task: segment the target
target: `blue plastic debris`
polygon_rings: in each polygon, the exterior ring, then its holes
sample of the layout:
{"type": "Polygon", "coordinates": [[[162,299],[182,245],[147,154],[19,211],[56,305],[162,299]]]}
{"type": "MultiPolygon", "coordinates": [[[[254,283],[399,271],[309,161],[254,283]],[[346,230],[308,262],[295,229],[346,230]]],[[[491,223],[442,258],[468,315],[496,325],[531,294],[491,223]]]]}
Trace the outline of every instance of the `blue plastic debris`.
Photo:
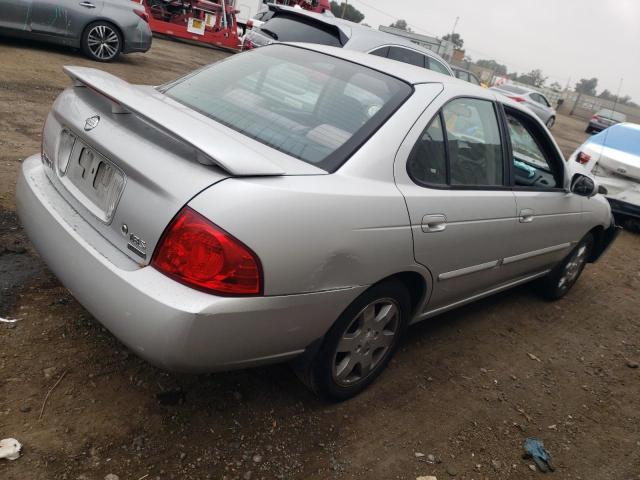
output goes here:
{"type": "Polygon", "coordinates": [[[541,472],[546,473],[555,470],[551,462],[551,456],[544,446],[543,442],[535,438],[527,438],[524,444],[525,453],[524,458],[531,458],[541,472]]]}

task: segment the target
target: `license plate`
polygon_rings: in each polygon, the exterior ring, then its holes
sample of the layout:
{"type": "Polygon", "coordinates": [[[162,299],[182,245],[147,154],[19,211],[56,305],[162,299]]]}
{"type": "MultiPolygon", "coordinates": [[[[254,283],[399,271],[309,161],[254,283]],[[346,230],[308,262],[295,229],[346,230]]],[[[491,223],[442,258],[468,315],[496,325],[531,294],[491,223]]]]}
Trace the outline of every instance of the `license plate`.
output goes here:
{"type": "Polygon", "coordinates": [[[124,188],[125,180],[123,172],[105,157],[76,139],[76,144],[69,160],[66,173],[61,179],[69,191],[87,208],[97,217],[107,224],[111,221],[120,197],[124,188]]]}

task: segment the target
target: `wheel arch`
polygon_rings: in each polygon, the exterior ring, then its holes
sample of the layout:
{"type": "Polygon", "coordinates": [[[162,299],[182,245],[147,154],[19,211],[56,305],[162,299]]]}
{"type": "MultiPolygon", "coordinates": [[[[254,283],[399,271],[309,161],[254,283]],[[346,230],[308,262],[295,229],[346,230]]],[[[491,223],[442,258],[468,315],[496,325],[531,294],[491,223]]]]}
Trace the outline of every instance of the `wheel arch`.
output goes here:
{"type": "Polygon", "coordinates": [[[604,249],[606,247],[605,242],[605,229],[601,225],[597,225],[590,230],[587,234],[591,234],[593,238],[594,242],[592,250],[589,255],[588,262],[592,263],[597,260],[604,249]]]}
{"type": "Polygon", "coordinates": [[[422,306],[426,304],[431,292],[429,288],[430,282],[424,275],[416,271],[407,270],[390,275],[380,280],[374,284],[372,286],[389,281],[398,281],[406,288],[411,300],[411,308],[410,317],[412,318],[420,311],[422,306]]]}
{"type": "Polygon", "coordinates": [[[600,258],[608,249],[623,228],[612,223],[610,227],[606,228],[600,225],[593,228],[588,232],[593,236],[594,244],[592,251],[588,259],[588,263],[592,263],[600,259],[600,258]]]}

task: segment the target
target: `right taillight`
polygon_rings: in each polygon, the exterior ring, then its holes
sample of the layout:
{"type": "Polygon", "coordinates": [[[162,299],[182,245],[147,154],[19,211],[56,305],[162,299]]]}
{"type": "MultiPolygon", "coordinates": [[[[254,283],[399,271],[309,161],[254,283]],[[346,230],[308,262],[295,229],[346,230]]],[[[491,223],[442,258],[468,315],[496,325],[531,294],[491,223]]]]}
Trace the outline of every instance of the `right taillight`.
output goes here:
{"type": "Polygon", "coordinates": [[[591,159],[590,155],[587,154],[583,152],[579,152],[576,158],[576,161],[581,164],[583,165],[587,164],[590,160],[591,159]]]}
{"type": "Polygon", "coordinates": [[[210,293],[225,295],[257,295],[262,293],[262,273],[259,259],[248,247],[189,207],[184,207],[167,228],[159,242],[151,261],[151,265],[164,274],[188,286],[210,293]]]}
{"type": "Polygon", "coordinates": [[[146,11],[145,11],[134,9],[134,13],[144,21],[147,23],[149,23],[149,17],[146,11]]]}
{"type": "Polygon", "coordinates": [[[249,39],[245,37],[242,48],[244,50],[249,50],[254,48],[254,46],[253,42],[249,39]]]}
{"type": "Polygon", "coordinates": [[[252,29],[254,24],[253,21],[254,20],[249,19],[248,21],[247,19],[246,25],[247,29],[252,29]]]}

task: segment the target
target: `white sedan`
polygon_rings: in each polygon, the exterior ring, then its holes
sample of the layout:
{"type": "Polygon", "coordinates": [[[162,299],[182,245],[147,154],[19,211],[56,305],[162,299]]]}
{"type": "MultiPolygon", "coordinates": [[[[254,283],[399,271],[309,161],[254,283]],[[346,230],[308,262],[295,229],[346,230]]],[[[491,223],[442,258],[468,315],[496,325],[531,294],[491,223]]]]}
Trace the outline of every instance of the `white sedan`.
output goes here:
{"type": "Polygon", "coordinates": [[[640,230],[640,125],[631,123],[621,123],[612,126],[591,137],[577,149],[570,159],[584,166],[607,191],[606,195],[613,211],[621,222],[631,229],[640,230]]]}

